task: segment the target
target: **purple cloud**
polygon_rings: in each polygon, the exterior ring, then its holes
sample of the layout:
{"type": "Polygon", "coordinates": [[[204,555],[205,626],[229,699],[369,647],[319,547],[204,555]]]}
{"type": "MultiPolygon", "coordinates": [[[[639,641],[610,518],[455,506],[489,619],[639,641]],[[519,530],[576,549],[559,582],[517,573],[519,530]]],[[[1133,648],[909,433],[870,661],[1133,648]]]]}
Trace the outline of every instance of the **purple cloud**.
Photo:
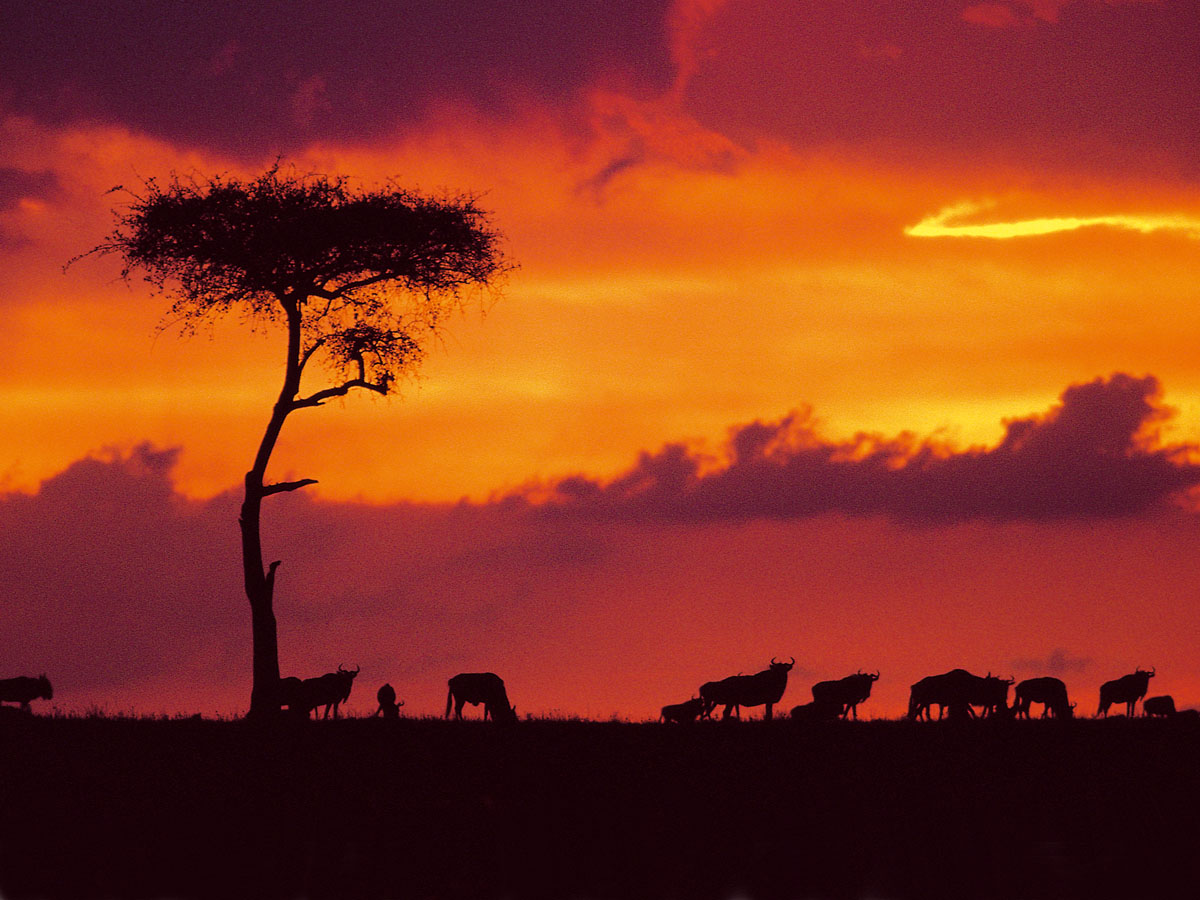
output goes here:
{"type": "Polygon", "coordinates": [[[868,146],[928,165],[930,152],[979,162],[980,154],[1022,165],[1088,166],[1109,173],[1118,161],[1126,171],[1160,172],[1164,157],[1191,169],[1200,159],[1193,137],[1200,126],[1200,109],[1192,100],[1200,87],[1200,57],[1193,46],[1194,10],[1181,3],[1114,4],[1095,2],[1060,3],[967,3],[945,0],[903,4],[878,0],[839,4],[810,0],[748,0],[720,7],[699,36],[706,53],[687,87],[686,108],[708,127],[750,143],[765,135],[799,147],[868,146]],[[895,48],[889,56],[863,56],[862,46],[895,48]],[[1040,27],[979,27],[1016,25],[1028,19],[1040,27]]]}
{"type": "Polygon", "coordinates": [[[367,142],[423,115],[432,103],[462,101],[496,112],[527,100],[562,103],[599,79],[614,77],[655,92],[665,89],[673,77],[666,28],[669,0],[612,0],[586,3],[408,0],[404,3],[352,0],[334,5],[306,0],[149,5],[139,0],[113,0],[102,5],[79,3],[25,4],[7,9],[0,37],[0,94],[15,111],[55,121],[112,121],[182,142],[252,155],[291,150],[318,136],[367,142]]]}
{"type": "Polygon", "coordinates": [[[808,412],[795,412],[775,423],[755,422],[733,430],[727,446],[728,463],[709,471],[697,454],[679,443],[642,456],[631,470],[607,484],[578,475],[552,485],[552,498],[543,511],[549,515],[579,514],[645,520],[697,522],[762,518],[784,519],[837,513],[929,522],[977,519],[1014,520],[1063,520],[1131,516],[1158,507],[1200,482],[1200,465],[1190,461],[1191,445],[1158,446],[1158,426],[1173,413],[1160,403],[1160,383],[1152,376],[1138,378],[1121,373],[1066,389],[1057,405],[1044,414],[1007,420],[1004,438],[996,447],[956,450],[908,435],[892,438],[864,434],[847,441],[828,441],[816,433],[808,412]]]}

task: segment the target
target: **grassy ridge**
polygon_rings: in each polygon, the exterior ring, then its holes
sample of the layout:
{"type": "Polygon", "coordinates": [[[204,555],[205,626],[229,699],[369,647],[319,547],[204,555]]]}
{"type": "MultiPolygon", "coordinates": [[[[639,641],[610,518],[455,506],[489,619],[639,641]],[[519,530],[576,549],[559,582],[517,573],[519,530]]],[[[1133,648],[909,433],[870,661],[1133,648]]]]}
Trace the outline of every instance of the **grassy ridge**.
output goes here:
{"type": "Polygon", "coordinates": [[[524,722],[510,728],[429,720],[349,720],[265,729],[240,722],[9,718],[0,723],[0,892],[6,897],[367,897],[724,898],[732,897],[1064,898],[1200,896],[1200,878],[1192,861],[1200,848],[1200,731],[1195,722],[1123,721],[928,724],[901,722],[836,723],[803,729],[789,722],[705,724],[694,727],[578,722],[524,722]]]}

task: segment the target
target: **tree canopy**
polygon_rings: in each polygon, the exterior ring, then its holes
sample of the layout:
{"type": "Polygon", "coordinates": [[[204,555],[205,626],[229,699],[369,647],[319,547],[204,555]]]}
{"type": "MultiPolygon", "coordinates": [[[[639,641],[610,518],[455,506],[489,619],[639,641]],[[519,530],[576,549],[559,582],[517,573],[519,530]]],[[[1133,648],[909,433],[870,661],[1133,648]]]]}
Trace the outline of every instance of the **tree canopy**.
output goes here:
{"type": "Polygon", "coordinates": [[[116,229],[91,253],[119,253],[124,259],[123,277],[138,269],[153,287],[174,298],[165,320],[187,328],[238,309],[261,322],[299,316],[301,368],[318,353],[331,370],[355,381],[355,385],[386,394],[399,373],[421,361],[425,338],[461,300],[463,289],[492,284],[509,266],[498,247],[499,237],[472,195],[429,197],[390,184],[364,190],[341,175],[300,175],[275,166],[251,181],[221,175],[202,179],[173,177],[165,185],[151,179],[128,206],[116,212],[116,229]]]}

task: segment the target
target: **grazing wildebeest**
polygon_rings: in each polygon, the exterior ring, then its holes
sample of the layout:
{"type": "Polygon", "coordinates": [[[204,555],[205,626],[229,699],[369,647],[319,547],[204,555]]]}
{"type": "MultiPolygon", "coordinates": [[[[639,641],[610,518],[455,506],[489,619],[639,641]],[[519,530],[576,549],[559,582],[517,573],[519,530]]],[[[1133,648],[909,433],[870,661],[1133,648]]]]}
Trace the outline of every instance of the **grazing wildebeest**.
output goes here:
{"type": "Polygon", "coordinates": [[[879,673],[864,673],[860,670],[857,674],[834,680],[820,682],[812,686],[814,702],[826,705],[838,705],[840,715],[848,718],[852,712],[857,719],[857,705],[869,698],[873,682],[879,678],[879,673]]]}
{"type": "Polygon", "coordinates": [[[449,718],[452,705],[457,719],[461,718],[463,706],[467,703],[474,705],[484,704],[484,719],[490,718],[495,722],[509,723],[517,721],[515,708],[509,704],[503,680],[493,673],[488,673],[462,673],[449,678],[447,703],[445,716],[449,718]]]}
{"type": "Polygon", "coordinates": [[[660,720],[664,722],[687,723],[693,722],[703,714],[704,708],[704,701],[700,698],[693,698],[681,703],[667,705],[661,708],[660,720]]]}
{"type": "Polygon", "coordinates": [[[939,720],[943,717],[947,707],[967,708],[970,691],[970,682],[978,678],[963,669],[955,669],[940,675],[928,676],[913,684],[910,689],[910,701],[908,715],[910,719],[932,719],[930,708],[935,704],[939,706],[939,720]]]}
{"type": "Polygon", "coordinates": [[[939,720],[948,708],[954,718],[971,718],[975,716],[972,706],[982,706],[984,717],[1008,714],[1007,697],[1008,688],[1012,683],[1013,679],[1004,679],[989,675],[985,677],[976,676],[962,669],[954,669],[949,672],[924,678],[911,686],[908,716],[912,719],[931,718],[930,707],[935,704],[939,706],[939,720]]]}
{"type": "Polygon", "coordinates": [[[982,706],[982,717],[1010,717],[1013,711],[1008,705],[1008,691],[1015,679],[1005,679],[989,674],[976,684],[969,700],[969,706],[982,706]]]}
{"type": "Polygon", "coordinates": [[[1137,669],[1134,673],[1103,683],[1100,689],[1100,701],[1097,715],[1107,717],[1109,707],[1115,703],[1125,703],[1127,716],[1132,717],[1135,712],[1136,703],[1147,693],[1149,679],[1155,675],[1155,668],[1148,671],[1137,669]]]}
{"type": "Polygon", "coordinates": [[[396,702],[396,692],[390,684],[385,683],[377,692],[378,708],[373,717],[377,715],[386,718],[399,718],[399,708],[404,705],[404,701],[396,702]]]}
{"type": "Polygon", "coordinates": [[[0,680],[0,703],[13,702],[20,704],[20,709],[26,712],[30,712],[30,702],[34,699],[52,699],[54,693],[47,675],[43,674],[37,677],[29,677],[23,676],[0,680]]]}
{"type": "Polygon", "coordinates": [[[1059,719],[1069,719],[1073,717],[1074,705],[1069,703],[1066,687],[1063,681],[1054,677],[1040,677],[1021,681],[1014,690],[1014,698],[1013,713],[1018,717],[1028,718],[1031,704],[1035,702],[1043,704],[1042,717],[1052,716],[1059,719]]]}
{"type": "Polygon", "coordinates": [[[1157,716],[1166,717],[1170,717],[1175,716],[1177,711],[1172,695],[1161,695],[1153,697],[1146,698],[1143,703],[1143,715],[1153,717],[1157,716]]]}
{"type": "Polygon", "coordinates": [[[815,700],[809,703],[796,706],[791,709],[790,716],[793,721],[805,723],[835,721],[842,715],[843,705],[837,701],[815,700]]]}
{"type": "Polygon", "coordinates": [[[725,705],[722,718],[740,717],[740,707],[765,705],[764,719],[772,719],[773,707],[781,698],[786,688],[787,676],[795,662],[794,656],[790,662],[779,662],[773,658],[768,669],[749,675],[738,675],[729,677],[718,682],[709,682],[701,686],[700,695],[704,703],[704,716],[709,717],[716,705],[725,705]]]}

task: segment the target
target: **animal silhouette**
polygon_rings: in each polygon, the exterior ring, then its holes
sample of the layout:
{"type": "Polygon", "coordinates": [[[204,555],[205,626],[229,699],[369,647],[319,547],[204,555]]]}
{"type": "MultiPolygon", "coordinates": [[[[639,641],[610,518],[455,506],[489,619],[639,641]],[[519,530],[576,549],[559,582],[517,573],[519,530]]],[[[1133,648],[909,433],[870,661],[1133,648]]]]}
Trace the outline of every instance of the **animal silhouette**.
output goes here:
{"type": "Polygon", "coordinates": [[[396,692],[390,684],[386,683],[377,690],[378,710],[372,715],[387,718],[399,718],[399,709],[404,705],[404,701],[396,702],[396,692]]]}
{"type": "Polygon", "coordinates": [[[1013,714],[1018,717],[1028,718],[1031,703],[1043,703],[1042,718],[1052,716],[1059,719],[1071,719],[1074,714],[1074,704],[1069,703],[1067,691],[1064,681],[1054,677],[1040,677],[1021,681],[1014,690],[1013,714]]]}
{"type": "Polygon", "coordinates": [[[1138,669],[1132,673],[1102,684],[1100,690],[1100,701],[1097,715],[1107,717],[1109,707],[1115,703],[1126,703],[1126,716],[1131,717],[1135,714],[1136,703],[1147,693],[1149,679],[1155,676],[1156,671],[1153,667],[1150,671],[1138,669]]]}
{"type": "Polygon", "coordinates": [[[1171,695],[1161,695],[1153,697],[1146,698],[1143,703],[1143,715],[1150,717],[1174,717],[1177,713],[1175,703],[1171,695]]]}
{"type": "Polygon", "coordinates": [[[790,716],[793,721],[804,723],[836,721],[843,715],[844,705],[838,701],[820,700],[815,700],[809,703],[796,706],[791,709],[790,716]]]}
{"type": "Polygon", "coordinates": [[[722,719],[739,718],[741,706],[765,706],[764,718],[770,721],[774,704],[778,703],[786,688],[787,676],[795,662],[794,656],[789,663],[779,662],[773,657],[768,668],[755,674],[731,676],[720,681],[706,683],[700,687],[700,696],[704,702],[704,717],[709,718],[716,705],[724,705],[722,719]]]}
{"type": "Polygon", "coordinates": [[[982,717],[1004,716],[1012,713],[1007,704],[1007,692],[1014,679],[1003,679],[990,675],[983,677],[974,675],[963,669],[955,669],[941,675],[929,676],[912,685],[910,691],[910,701],[908,715],[910,719],[931,718],[930,706],[939,705],[939,720],[948,709],[952,718],[975,718],[974,706],[982,707],[982,717]]]}
{"type": "Polygon", "coordinates": [[[295,677],[281,678],[278,687],[279,706],[288,708],[289,712],[305,718],[319,707],[324,706],[324,713],[320,718],[328,718],[331,710],[334,718],[338,718],[340,704],[347,701],[355,678],[361,669],[347,670],[340,664],[336,672],[302,680],[295,677]]]}
{"type": "Polygon", "coordinates": [[[661,708],[660,720],[664,722],[689,723],[696,721],[704,712],[704,701],[700,698],[693,698],[681,703],[668,705],[661,708]]]}
{"type": "Polygon", "coordinates": [[[30,712],[30,702],[35,699],[53,699],[52,685],[46,675],[43,674],[37,677],[22,676],[0,680],[0,704],[7,702],[19,703],[21,711],[30,712]]]}
{"type": "Polygon", "coordinates": [[[879,678],[879,672],[864,674],[861,670],[856,674],[836,680],[818,682],[812,688],[814,702],[827,706],[837,705],[840,715],[848,718],[852,712],[857,719],[857,705],[869,698],[873,683],[879,678]]]}
{"type": "Polygon", "coordinates": [[[484,720],[491,718],[493,722],[508,723],[517,722],[515,707],[510,705],[503,680],[492,672],[483,673],[459,673],[448,680],[448,693],[445,717],[448,718],[453,707],[456,719],[461,718],[463,706],[467,703],[474,705],[484,704],[484,720]]]}

